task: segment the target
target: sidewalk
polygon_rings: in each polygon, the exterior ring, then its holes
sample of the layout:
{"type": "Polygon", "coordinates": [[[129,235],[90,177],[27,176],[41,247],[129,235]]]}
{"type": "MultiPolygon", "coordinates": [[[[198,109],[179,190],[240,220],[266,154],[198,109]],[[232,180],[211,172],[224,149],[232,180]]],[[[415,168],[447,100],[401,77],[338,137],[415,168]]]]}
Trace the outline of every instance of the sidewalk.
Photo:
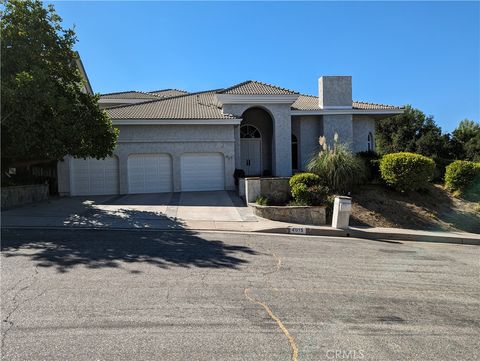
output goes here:
{"type": "MultiPolygon", "coordinates": [[[[97,197],[93,200],[79,198],[61,198],[9,210],[2,212],[2,228],[37,228],[70,229],[82,228],[112,230],[188,230],[238,232],[252,232],[322,236],[363,238],[378,240],[405,241],[415,241],[480,245],[480,235],[476,234],[459,232],[437,232],[406,229],[384,228],[371,228],[351,227],[347,230],[336,229],[328,226],[310,226],[273,221],[253,216],[247,207],[235,205],[224,200],[228,207],[216,205],[208,207],[199,207],[193,202],[173,206],[171,200],[160,205],[145,204],[141,206],[125,204],[125,200],[132,199],[124,197],[119,201],[110,197],[97,197]]],[[[136,205],[139,199],[134,199],[136,205]]]]}

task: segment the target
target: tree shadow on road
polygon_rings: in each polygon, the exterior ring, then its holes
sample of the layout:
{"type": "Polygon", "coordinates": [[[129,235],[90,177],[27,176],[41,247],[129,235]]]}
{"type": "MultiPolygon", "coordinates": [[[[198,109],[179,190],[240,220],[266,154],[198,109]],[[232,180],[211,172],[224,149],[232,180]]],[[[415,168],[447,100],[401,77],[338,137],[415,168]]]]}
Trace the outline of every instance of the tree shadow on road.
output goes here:
{"type": "Polygon", "coordinates": [[[83,215],[81,219],[76,219],[77,225],[105,225],[116,221],[114,217],[121,217],[121,221],[130,226],[130,230],[115,230],[69,229],[50,230],[30,229],[2,229],[2,252],[5,257],[29,257],[39,267],[54,267],[60,272],[67,272],[77,266],[84,266],[91,269],[106,268],[119,268],[124,263],[143,263],[153,265],[161,268],[180,267],[236,268],[248,262],[243,256],[257,254],[254,250],[246,246],[230,245],[220,241],[203,239],[195,232],[184,228],[181,222],[158,213],[125,209],[102,216],[102,211],[97,210],[93,219],[83,215]],[[153,231],[131,230],[133,228],[143,228],[156,221],[163,221],[172,231],[153,231]]]}

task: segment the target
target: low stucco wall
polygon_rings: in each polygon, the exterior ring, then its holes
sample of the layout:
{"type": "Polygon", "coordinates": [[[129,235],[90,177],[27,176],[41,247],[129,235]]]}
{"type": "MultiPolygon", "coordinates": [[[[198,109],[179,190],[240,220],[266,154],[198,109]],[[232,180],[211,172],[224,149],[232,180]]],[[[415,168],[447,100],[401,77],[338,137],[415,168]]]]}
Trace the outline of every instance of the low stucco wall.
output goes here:
{"type": "Polygon", "coordinates": [[[1,189],[1,207],[2,209],[21,205],[48,199],[49,192],[49,188],[47,184],[42,184],[38,185],[29,185],[19,186],[5,187],[1,189]]]}
{"type": "Polygon", "coordinates": [[[252,208],[255,215],[264,218],[277,221],[292,223],[315,225],[326,225],[326,206],[264,206],[251,203],[248,205],[252,208]]]}

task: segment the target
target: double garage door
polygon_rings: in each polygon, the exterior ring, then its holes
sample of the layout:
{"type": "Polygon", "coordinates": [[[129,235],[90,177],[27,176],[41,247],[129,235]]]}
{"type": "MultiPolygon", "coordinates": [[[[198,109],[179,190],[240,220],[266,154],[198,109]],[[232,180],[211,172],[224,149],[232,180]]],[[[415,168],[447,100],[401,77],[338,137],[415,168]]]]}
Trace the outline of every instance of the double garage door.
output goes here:
{"type": "MultiPolygon", "coordinates": [[[[172,159],[169,154],[133,154],[128,157],[127,169],[128,173],[128,194],[169,192],[173,192],[173,168],[172,159]]],[[[74,159],[72,163],[72,170],[71,195],[102,195],[119,193],[119,169],[117,157],[100,160],[92,159],[74,159]]],[[[219,153],[188,153],[182,155],[180,161],[180,185],[182,191],[198,191],[221,190],[225,189],[224,156],[219,153]]]]}

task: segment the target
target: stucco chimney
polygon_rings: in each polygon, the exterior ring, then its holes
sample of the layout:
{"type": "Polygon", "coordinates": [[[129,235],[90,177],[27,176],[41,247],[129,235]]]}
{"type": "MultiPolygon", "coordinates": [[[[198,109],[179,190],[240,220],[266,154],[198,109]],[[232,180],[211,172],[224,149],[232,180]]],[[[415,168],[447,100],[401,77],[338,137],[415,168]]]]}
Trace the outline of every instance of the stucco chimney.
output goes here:
{"type": "Polygon", "coordinates": [[[323,76],[318,79],[319,91],[319,107],[323,109],[352,109],[352,76],[323,76]]]}

